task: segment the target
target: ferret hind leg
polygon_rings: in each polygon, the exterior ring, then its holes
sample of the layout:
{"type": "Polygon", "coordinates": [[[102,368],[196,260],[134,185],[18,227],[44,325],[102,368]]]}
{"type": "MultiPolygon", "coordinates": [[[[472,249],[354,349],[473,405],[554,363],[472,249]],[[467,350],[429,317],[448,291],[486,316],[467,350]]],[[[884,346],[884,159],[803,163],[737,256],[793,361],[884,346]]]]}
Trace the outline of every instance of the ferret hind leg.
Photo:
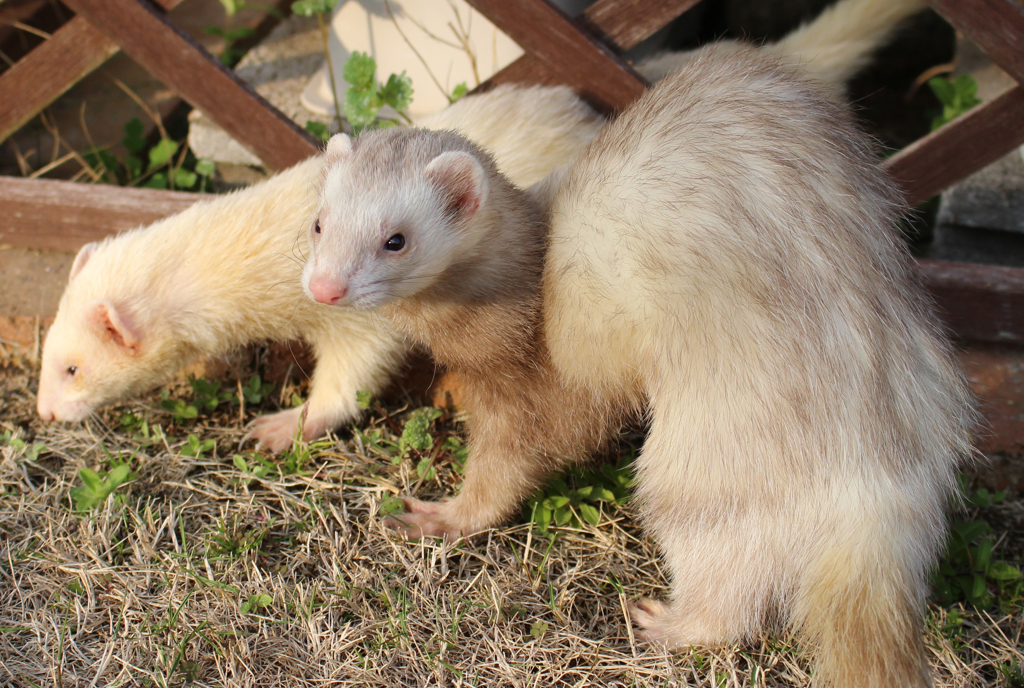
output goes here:
{"type": "Polygon", "coordinates": [[[665,602],[642,599],[632,608],[632,616],[647,640],[670,648],[713,647],[734,643],[757,632],[776,604],[781,575],[777,569],[771,521],[726,486],[704,470],[710,462],[698,458],[689,463],[684,455],[695,444],[680,440],[680,418],[667,418],[654,413],[647,441],[637,461],[637,495],[645,527],[661,548],[672,582],[671,599],[665,602]]]}
{"type": "Polygon", "coordinates": [[[399,368],[408,346],[384,325],[366,318],[366,323],[352,319],[353,313],[338,313],[347,320],[331,323],[335,326],[308,333],[307,338],[316,351],[316,365],[311,383],[309,397],[303,407],[261,417],[254,422],[251,436],[259,441],[260,445],[276,453],[290,447],[298,432],[301,420],[304,440],[312,440],[358,417],[362,411],[357,402],[356,393],[364,390],[376,395],[386,384],[391,374],[399,368]]]}
{"type": "MultiPolygon", "coordinates": [[[[633,620],[642,630],[641,636],[651,642],[675,649],[691,647],[718,647],[737,642],[756,634],[773,608],[775,598],[769,565],[760,557],[756,547],[742,541],[749,537],[757,538],[741,525],[712,528],[697,528],[687,534],[675,523],[678,533],[664,534],[665,528],[651,528],[663,532],[657,539],[664,552],[672,580],[672,598],[665,602],[645,598],[637,601],[630,610],[633,620]]],[[[647,521],[663,520],[656,517],[647,521]]]]}

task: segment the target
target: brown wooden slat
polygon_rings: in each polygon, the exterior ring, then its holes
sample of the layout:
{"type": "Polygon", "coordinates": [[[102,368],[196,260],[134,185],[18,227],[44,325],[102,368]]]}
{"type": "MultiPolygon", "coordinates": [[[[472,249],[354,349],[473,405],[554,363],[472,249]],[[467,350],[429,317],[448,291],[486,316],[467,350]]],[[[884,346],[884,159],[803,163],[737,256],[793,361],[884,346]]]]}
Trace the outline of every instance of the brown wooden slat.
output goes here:
{"type": "Polygon", "coordinates": [[[631,49],[700,2],[700,0],[662,0],[655,2],[648,0],[599,0],[583,12],[583,23],[591,27],[599,35],[606,37],[611,42],[610,46],[622,51],[631,49]]]}
{"type": "Polygon", "coordinates": [[[192,39],[167,21],[146,0],[67,0],[66,4],[120,45],[127,54],[194,106],[200,109],[230,135],[248,148],[269,167],[279,169],[288,167],[316,153],[319,148],[310,136],[238,78],[192,39]]]}
{"type": "MultiPolygon", "coordinates": [[[[697,4],[701,0],[665,0],[655,3],[644,0],[598,0],[583,12],[581,23],[592,31],[595,35],[603,38],[610,49],[623,51],[630,49],[697,4]]],[[[559,72],[554,72],[530,54],[526,54],[504,68],[479,87],[479,91],[485,91],[498,84],[513,83],[537,85],[556,85],[563,82],[559,72]]]]}
{"type": "Polygon", "coordinates": [[[1024,269],[985,265],[920,259],[918,263],[924,284],[936,300],[940,316],[955,335],[965,340],[991,342],[1024,343],[1024,269]]]}
{"type": "Polygon", "coordinates": [[[83,19],[76,17],[62,27],[48,40],[41,44],[0,76],[0,89],[5,105],[0,111],[0,142],[7,138],[81,79],[90,73],[118,51],[118,46],[83,19]]]}
{"type": "MultiPolygon", "coordinates": [[[[57,98],[119,51],[118,45],[80,17],[74,17],[43,43],[0,76],[0,92],[5,105],[0,111],[0,142],[7,138],[57,98]]],[[[166,9],[171,9],[182,0],[161,0],[160,4],[166,9]]]]}
{"type": "Polygon", "coordinates": [[[647,86],[646,82],[608,48],[546,0],[519,0],[513,3],[506,0],[467,0],[473,7],[482,13],[533,57],[543,63],[554,65],[561,82],[570,85],[587,101],[605,111],[621,110],[641,95],[647,86]]]}
{"type": "Polygon", "coordinates": [[[209,196],[191,193],[128,188],[53,180],[0,177],[0,243],[31,248],[76,251],[84,244],[118,232],[149,223],[178,212],[209,196]]]}
{"type": "Polygon", "coordinates": [[[1024,8],[1010,0],[928,0],[931,6],[941,15],[985,51],[989,57],[1024,86],[1024,8]]]}
{"type": "MultiPolygon", "coordinates": [[[[23,247],[75,251],[87,242],[152,222],[183,210],[198,201],[210,198],[199,194],[97,185],[50,180],[32,180],[0,176],[0,206],[5,210],[0,219],[0,243],[23,247]]],[[[999,342],[1024,343],[1024,269],[920,259],[918,265],[924,285],[934,296],[943,319],[954,334],[965,340],[999,342]]]]}
{"type": "Polygon", "coordinates": [[[1024,87],[1018,86],[1003,95],[975,108],[912,144],[885,161],[884,166],[905,191],[908,205],[916,205],[932,197],[950,185],[1000,158],[1024,142],[1024,87]]]}

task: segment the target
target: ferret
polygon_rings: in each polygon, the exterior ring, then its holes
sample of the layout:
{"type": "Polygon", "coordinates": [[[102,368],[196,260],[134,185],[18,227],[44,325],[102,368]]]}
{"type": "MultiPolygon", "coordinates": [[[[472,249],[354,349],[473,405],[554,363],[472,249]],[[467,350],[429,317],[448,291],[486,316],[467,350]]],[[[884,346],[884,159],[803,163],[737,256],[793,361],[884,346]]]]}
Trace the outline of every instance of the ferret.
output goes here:
{"type": "MultiPolygon", "coordinates": [[[[323,163],[318,155],[258,185],[196,205],[162,221],[85,246],[78,253],[43,350],[37,409],[43,420],[80,421],[100,407],[165,382],[177,369],[203,356],[216,356],[253,341],[303,339],[313,346],[317,361],[306,405],[256,419],[251,435],[272,451],[290,447],[304,411],[303,436],[310,440],[358,416],[357,390],[379,391],[403,361],[408,348],[402,337],[371,316],[339,311],[316,305],[304,297],[299,283],[301,247],[298,243],[316,206],[316,185],[323,163]]],[[[528,186],[565,162],[596,134],[605,121],[565,87],[501,87],[488,93],[461,100],[432,118],[427,126],[457,129],[491,149],[510,177],[528,186]]]]}
{"type": "Polygon", "coordinates": [[[673,583],[670,601],[639,600],[631,613],[648,640],[676,648],[730,644],[754,637],[764,628],[792,632],[813,659],[815,685],[837,688],[929,685],[921,628],[929,571],[944,540],[945,517],[958,463],[971,455],[972,398],[899,239],[900,193],[878,166],[876,152],[845,109],[778,61],[727,45],[704,49],[605,128],[568,169],[528,193],[515,187],[480,148],[454,133],[404,130],[331,138],[303,282],[312,299],[360,313],[376,312],[458,374],[466,396],[470,457],[459,495],[438,504],[406,498],[407,512],[388,522],[407,537],[468,535],[501,522],[557,468],[584,459],[616,433],[623,418],[644,408],[651,428],[636,465],[636,499],[645,527],[662,549],[673,583]]]}
{"type": "MultiPolygon", "coordinates": [[[[315,189],[322,164],[311,159],[260,185],[198,205],[150,226],[81,249],[43,352],[37,410],[43,420],[81,420],[98,408],[161,383],[180,367],[202,356],[218,355],[249,342],[304,337],[315,349],[318,361],[305,410],[304,437],[309,440],[357,416],[356,390],[378,391],[404,358],[406,345],[379,323],[313,307],[300,294],[297,282],[297,242],[316,203],[315,189]],[[221,273],[222,267],[240,258],[238,273],[221,273]]],[[[485,94],[465,98],[419,125],[435,129],[454,128],[488,149],[512,180],[527,188],[570,159],[597,133],[604,122],[565,87],[521,89],[505,85],[485,94]]],[[[785,54],[838,86],[889,34],[897,21],[921,8],[922,0],[891,0],[880,14],[877,0],[844,0],[814,21],[764,50],[785,54]]],[[[257,418],[251,435],[274,452],[289,446],[298,429],[302,408],[257,418]]],[[[640,65],[639,70],[653,80],[662,77],[667,65],[687,60],[686,56],[669,54],[640,65]]]]}

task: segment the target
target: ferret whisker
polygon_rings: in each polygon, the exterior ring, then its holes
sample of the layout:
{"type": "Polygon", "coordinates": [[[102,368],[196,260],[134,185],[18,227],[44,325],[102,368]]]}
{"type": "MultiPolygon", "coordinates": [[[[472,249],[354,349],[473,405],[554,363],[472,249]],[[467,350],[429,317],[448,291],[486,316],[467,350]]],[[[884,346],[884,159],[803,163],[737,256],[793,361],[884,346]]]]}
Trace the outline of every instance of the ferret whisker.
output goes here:
{"type": "Polygon", "coordinates": [[[293,255],[289,255],[284,253],[279,252],[274,254],[274,255],[282,258],[301,267],[305,265],[305,257],[297,257],[293,255]]]}

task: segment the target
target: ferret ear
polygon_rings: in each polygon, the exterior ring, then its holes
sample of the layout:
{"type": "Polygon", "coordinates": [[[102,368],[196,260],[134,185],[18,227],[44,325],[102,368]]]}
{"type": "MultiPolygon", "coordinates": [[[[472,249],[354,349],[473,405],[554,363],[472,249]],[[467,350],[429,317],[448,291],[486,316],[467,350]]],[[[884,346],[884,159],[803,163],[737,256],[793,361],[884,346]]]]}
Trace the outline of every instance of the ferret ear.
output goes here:
{"type": "Polygon", "coordinates": [[[438,155],[425,167],[425,173],[447,199],[451,213],[463,221],[471,219],[483,203],[485,195],[485,173],[479,161],[472,155],[459,151],[450,151],[438,155]]]}
{"type": "Polygon", "coordinates": [[[90,308],[89,317],[92,322],[103,334],[128,353],[134,355],[139,353],[140,345],[140,338],[136,328],[131,325],[126,313],[118,310],[114,303],[108,300],[93,303],[90,308]]]}
{"type": "Polygon", "coordinates": [[[96,241],[84,245],[80,250],[76,256],[70,271],[69,280],[74,279],[76,275],[80,272],[93,254],[98,245],[96,241]]]}
{"type": "Polygon", "coordinates": [[[354,146],[352,140],[349,136],[343,133],[338,133],[331,137],[328,142],[325,153],[328,164],[337,162],[347,158],[354,152],[354,146]]]}

